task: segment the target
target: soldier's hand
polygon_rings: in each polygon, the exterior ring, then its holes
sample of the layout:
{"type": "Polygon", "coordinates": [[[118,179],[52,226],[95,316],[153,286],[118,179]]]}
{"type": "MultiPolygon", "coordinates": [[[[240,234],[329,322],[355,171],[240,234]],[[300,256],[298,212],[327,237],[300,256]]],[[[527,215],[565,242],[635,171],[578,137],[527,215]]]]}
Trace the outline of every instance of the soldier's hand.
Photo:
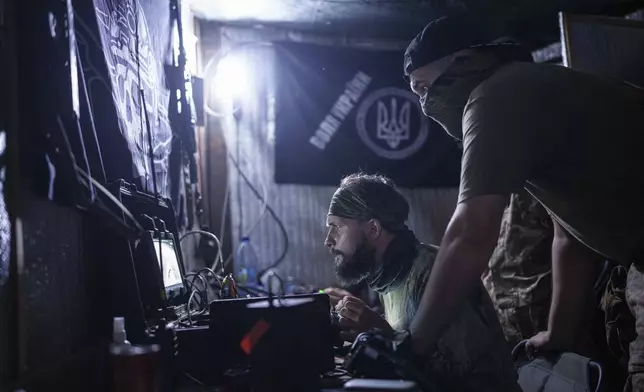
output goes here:
{"type": "Polygon", "coordinates": [[[550,351],[560,351],[566,349],[562,345],[557,343],[550,333],[551,332],[546,331],[542,331],[537,334],[531,338],[526,342],[526,353],[530,359],[531,358],[540,353],[550,351]]]}
{"type": "Polygon", "coordinates": [[[393,332],[393,328],[389,324],[382,316],[373,310],[358,298],[351,296],[345,296],[336,304],[336,310],[340,317],[340,326],[345,330],[341,334],[344,339],[350,341],[354,339],[359,334],[367,331],[371,329],[377,328],[387,332],[393,332]]]}
{"type": "Polygon", "coordinates": [[[352,294],[346,290],[339,288],[329,287],[324,290],[325,293],[329,296],[330,300],[332,306],[335,307],[341,299],[347,296],[351,296],[352,294]]]}

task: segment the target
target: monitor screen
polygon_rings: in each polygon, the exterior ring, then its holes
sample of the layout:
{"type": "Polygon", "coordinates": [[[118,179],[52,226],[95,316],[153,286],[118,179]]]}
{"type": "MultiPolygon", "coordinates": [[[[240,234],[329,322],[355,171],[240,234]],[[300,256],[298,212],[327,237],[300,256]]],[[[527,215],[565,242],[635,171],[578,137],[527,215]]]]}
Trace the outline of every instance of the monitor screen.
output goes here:
{"type": "Polygon", "coordinates": [[[155,239],[154,244],[159,264],[163,266],[163,279],[165,288],[167,288],[182,284],[182,276],[181,271],[179,268],[177,254],[174,245],[174,241],[171,239],[155,239]]]}

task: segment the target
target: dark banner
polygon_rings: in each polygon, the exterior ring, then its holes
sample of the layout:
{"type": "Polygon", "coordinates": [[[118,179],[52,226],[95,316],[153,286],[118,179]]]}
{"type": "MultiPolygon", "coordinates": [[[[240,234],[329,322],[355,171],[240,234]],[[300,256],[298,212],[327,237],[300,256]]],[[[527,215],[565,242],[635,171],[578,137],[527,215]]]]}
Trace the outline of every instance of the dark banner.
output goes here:
{"type": "Polygon", "coordinates": [[[276,43],[276,104],[275,179],[277,183],[288,183],[322,185],[337,185],[343,176],[357,171],[376,172],[389,176],[401,187],[442,187],[457,186],[459,182],[461,153],[455,141],[437,124],[423,115],[416,96],[412,93],[402,76],[403,53],[399,51],[380,51],[296,43],[276,43]]]}

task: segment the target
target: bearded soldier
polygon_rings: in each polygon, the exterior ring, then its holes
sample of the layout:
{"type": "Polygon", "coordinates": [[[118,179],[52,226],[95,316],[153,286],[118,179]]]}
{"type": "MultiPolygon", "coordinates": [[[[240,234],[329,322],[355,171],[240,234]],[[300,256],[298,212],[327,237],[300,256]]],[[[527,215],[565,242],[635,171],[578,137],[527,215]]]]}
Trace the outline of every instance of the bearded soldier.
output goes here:
{"type": "MultiPolygon", "coordinates": [[[[366,281],[371,289],[379,293],[384,307],[384,316],[377,313],[359,299],[352,296],[344,296],[336,306],[346,339],[353,339],[356,334],[375,328],[390,332],[407,330],[416,313],[425,285],[434,265],[438,248],[420,243],[414,234],[405,224],[408,218],[409,204],[388,178],[374,175],[355,174],[344,178],[331,200],[327,220],[328,231],[325,244],[334,256],[337,276],[342,283],[348,285],[366,281]]],[[[441,385],[457,391],[520,391],[515,370],[504,337],[489,296],[479,280],[477,287],[471,291],[466,302],[460,304],[457,314],[439,340],[437,349],[418,353],[428,374],[441,385]]]]}

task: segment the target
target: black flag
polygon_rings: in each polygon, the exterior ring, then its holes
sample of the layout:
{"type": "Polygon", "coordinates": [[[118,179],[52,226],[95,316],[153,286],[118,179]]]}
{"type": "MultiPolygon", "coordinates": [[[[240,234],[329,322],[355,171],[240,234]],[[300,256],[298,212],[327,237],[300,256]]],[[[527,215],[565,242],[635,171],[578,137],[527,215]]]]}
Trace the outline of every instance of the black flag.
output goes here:
{"type": "Polygon", "coordinates": [[[456,142],[437,124],[423,115],[418,100],[402,77],[403,51],[383,51],[294,43],[276,43],[277,68],[276,103],[275,179],[277,183],[288,183],[322,185],[337,185],[343,176],[357,171],[376,172],[389,176],[399,185],[405,187],[444,187],[457,186],[459,182],[461,153],[456,142]]]}

